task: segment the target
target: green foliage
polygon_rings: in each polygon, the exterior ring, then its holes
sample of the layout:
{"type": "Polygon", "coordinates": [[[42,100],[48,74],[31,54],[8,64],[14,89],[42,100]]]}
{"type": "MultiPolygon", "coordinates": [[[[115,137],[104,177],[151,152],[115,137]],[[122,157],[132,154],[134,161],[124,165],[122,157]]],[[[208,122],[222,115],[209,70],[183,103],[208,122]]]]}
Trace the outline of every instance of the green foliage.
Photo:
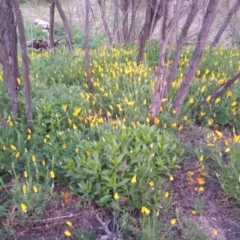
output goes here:
{"type": "Polygon", "coordinates": [[[238,144],[235,144],[231,149],[229,153],[227,159],[228,157],[227,163],[221,158],[219,156],[215,155],[214,159],[216,160],[219,165],[219,169],[217,171],[217,176],[220,182],[221,186],[222,189],[237,200],[237,202],[240,202],[240,174],[239,176],[240,168],[240,164],[239,159],[240,149],[238,144]]]}
{"type": "Polygon", "coordinates": [[[174,137],[165,131],[158,130],[153,126],[139,125],[134,128],[123,126],[121,130],[113,130],[98,136],[99,139],[92,141],[84,139],[77,133],[74,137],[79,139],[79,154],[74,158],[67,158],[63,168],[67,171],[66,175],[69,179],[72,189],[82,193],[90,201],[95,201],[100,205],[106,205],[112,201],[114,193],[131,198],[130,204],[139,209],[142,205],[156,205],[160,197],[158,191],[151,190],[148,184],[152,181],[157,185],[163,183],[163,176],[178,167],[179,159],[183,151],[174,137]],[[136,183],[132,183],[131,180],[135,175],[137,179],[136,183]]]}

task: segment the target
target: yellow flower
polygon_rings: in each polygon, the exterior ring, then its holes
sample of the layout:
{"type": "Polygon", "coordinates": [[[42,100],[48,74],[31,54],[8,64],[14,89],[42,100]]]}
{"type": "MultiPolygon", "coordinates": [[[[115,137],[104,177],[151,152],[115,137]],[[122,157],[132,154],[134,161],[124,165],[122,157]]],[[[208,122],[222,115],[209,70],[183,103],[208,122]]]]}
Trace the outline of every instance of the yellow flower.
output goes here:
{"type": "Polygon", "coordinates": [[[154,119],[154,123],[157,124],[161,123],[160,122],[160,120],[159,119],[155,117],[154,119]]]}
{"type": "Polygon", "coordinates": [[[31,135],[29,134],[28,133],[27,140],[30,140],[31,139],[31,135]]]}
{"type": "Polygon", "coordinates": [[[21,83],[21,82],[20,78],[17,78],[17,82],[19,86],[21,83]]]}
{"type": "Polygon", "coordinates": [[[62,144],[62,149],[66,149],[66,144],[62,144]]]}
{"type": "Polygon", "coordinates": [[[36,160],[36,156],[34,155],[32,155],[32,161],[35,162],[36,160]]]}
{"type": "Polygon", "coordinates": [[[123,110],[120,104],[116,104],[116,105],[121,113],[123,110]]]}
{"type": "Polygon", "coordinates": [[[17,152],[15,155],[16,158],[19,158],[20,154],[20,152],[17,152]]]}
{"type": "Polygon", "coordinates": [[[233,107],[235,107],[237,104],[237,102],[235,101],[230,105],[233,107]]]}
{"type": "Polygon", "coordinates": [[[74,131],[75,129],[76,131],[77,127],[74,123],[72,126],[74,131]]]}
{"type": "Polygon", "coordinates": [[[203,178],[199,177],[198,179],[197,177],[198,184],[201,185],[205,184],[205,180],[203,178]]]}
{"type": "Polygon", "coordinates": [[[117,192],[114,194],[114,199],[117,200],[119,199],[119,196],[117,192]]]}
{"type": "Polygon", "coordinates": [[[72,121],[69,117],[68,119],[68,124],[71,125],[72,125],[72,121]]]}
{"type": "Polygon", "coordinates": [[[199,187],[198,191],[200,192],[204,192],[204,187],[199,187]]]}
{"type": "Polygon", "coordinates": [[[47,143],[47,138],[44,138],[43,142],[46,143],[47,143]]]}
{"type": "Polygon", "coordinates": [[[200,90],[201,94],[202,93],[206,90],[206,86],[202,86],[202,88],[200,90]]]}
{"type": "Polygon", "coordinates": [[[227,91],[226,93],[227,97],[231,97],[230,98],[234,95],[233,94],[231,91],[227,91]]]}
{"type": "Polygon", "coordinates": [[[27,206],[25,204],[21,203],[21,210],[26,213],[27,211],[27,206]]]}
{"type": "Polygon", "coordinates": [[[154,186],[154,182],[152,181],[150,181],[149,184],[149,186],[153,187],[154,186]]]}
{"type": "Polygon", "coordinates": [[[42,160],[42,166],[45,166],[46,164],[45,160],[42,160]]]}
{"type": "Polygon", "coordinates": [[[175,225],[176,223],[176,218],[172,219],[170,220],[172,221],[170,221],[172,225],[175,225]]]}
{"type": "Polygon", "coordinates": [[[171,174],[169,177],[170,182],[171,181],[175,180],[174,179],[174,178],[171,174]]]}
{"type": "Polygon", "coordinates": [[[10,145],[10,148],[15,151],[16,150],[16,146],[12,145],[10,145]]]}
{"type": "Polygon", "coordinates": [[[75,152],[78,153],[79,151],[78,146],[76,149],[75,147],[75,152]]]}
{"type": "Polygon", "coordinates": [[[35,186],[33,186],[33,191],[36,193],[38,193],[38,188],[35,186]]]}
{"type": "Polygon", "coordinates": [[[52,171],[50,171],[50,178],[54,179],[55,177],[55,173],[52,171]]]}
{"type": "Polygon", "coordinates": [[[132,184],[136,183],[137,180],[136,175],[134,175],[131,180],[131,183],[134,183],[132,184]]]}
{"type": "Polygon", "coordinates": [[[209,69],[206,69],[205,74],[206,75],[210,72],[209,69]]]}
{"type": "Polygon", "coordinates": [[[214,121],[213,119],[209,119],[208,122],[209,125],[212,125],[214,121]]]}
{"type": "Polygon", "coordinates": [[[219,97],[215,100],[215,104],[219,103],[221,99],[219,97]]]}
{"type": "Polygon", "coordinates": [[[65,229],[64,234],[69,237],[72,235],[70,231],[66,230],[65,229]]]}
{"type": "Polygon", "coordinates": [[[151,211],[146,207],[144,206],[141,207],[141,212],[142,214],[146,214],[146,215],[150,214],[151,211]]]}
{"type": "Polygon", "coordinates": [[[23,174],[26,179],[28,176],[28,175],[27,171],[24,171],[23,174]]]}
{"type": "Polygon", "coordinates": [[[206,114],[206,113],[202,111],[200,113],[201,118],[202,117],[206,114]]]}
{"type": "Polygon", "coordinates": [[[77,115],[81,112],[81,108],[79,107],[75,108],[74,109],[73,115],[75,116],[79,116],[77,115]]]}
{"type": "Polygon", "coordinates": [[[194,99],[192,97],[189,101],[189,104],[193,104],[194,103],[194,99]]]}
{"type": "Polygon", "coordinates": [[[208,103],[211,99],[211,95],[209,95],[206,100],[208,103]]]}
{"type": "Polygon", "coordinates": [[[71,226],[73,225],[71,221],[67,221],[65,222],[67,226],[68,225],[69,227],[73,227],[71,226]]]}
{"type": "Polygon", "coordinates": [[[238,143],[240,139],[240,135],[237,135],[234,133],[233,141],[236,143],[237,141],[238,143]]]}
{"type": "Polygon", "coordinates": [[[65,105],[62,105],[63,112],[64,111],[66,111],[67,107],[66,103],[65,105]]]}
{"type": "Polygon", "coordinates": [[[165,192],[164,197],[167,198],[169,197],[169,192],[165,192]]]}
{"type": "Polygon", "coordinates": [[[28,134],[31,134],[32,132],[30,128],[27,129],[28,134]]]}
{"type": "Polygon", "coordinates": [[[22,187],[22,193],[25,194],[26,194],[27,190],[27,186],[24,184],[22,187]]]}
{"type": "Polygon", "coordinates": [[[216,236],[218,235],[218,231],[215,229],[214,228],[213,235],[216,236]]]}
{"type": "Polygon", "coordinates": [[[91,153],[88,151],[86,151],[86,155],[89,156],[91,156],[91,153]]]}
{"type": "Polygon", "coordinates": [[[218,138],[222,138],[223,136],[223,134],[221,132],[216,130],[215,133],[217,134],[218,138]]]}
{"type": "Polygon", "coordinates": [[[224,84],[225,83],[225,79],[222,79],[218,81],[217,84],[220,85],[224,84]]]}
{"type": "Polygon", "coordinates": [[[196,211],[194,210],[192,210],[192,215],[196,215],[196,211]]]}
{"type": "Polygon", "coordinates": [[[176,122],[172,123],[171,126],[172,128],[176,128],[177,124],[176,122]]]}
{"type": "Polygon", "coordinates": [[[149,117],[146,117],[146,122],[149,123],[150,121],[149,117]]]}
{"type": "Polygon", "coordinates": [[[8,150],[7,149],[7,148],[4,144],[2,147],[3,152],[4,151],[8,150]]]}
{"type": "Polygon", "coordinates": [[[225,151],[226,153],[230,151],[230,148],[226,148],[225,151]]]}
{"type": "Polygon", "coordinates": [[[174,109],[173,108],[172,113],[175,115],[177,111],[174,109]]]}
{"type": "Polygon", "coordinates": [[[202,154],[199,158],[199,161],[203,161],[204,157],[202,154]]]}

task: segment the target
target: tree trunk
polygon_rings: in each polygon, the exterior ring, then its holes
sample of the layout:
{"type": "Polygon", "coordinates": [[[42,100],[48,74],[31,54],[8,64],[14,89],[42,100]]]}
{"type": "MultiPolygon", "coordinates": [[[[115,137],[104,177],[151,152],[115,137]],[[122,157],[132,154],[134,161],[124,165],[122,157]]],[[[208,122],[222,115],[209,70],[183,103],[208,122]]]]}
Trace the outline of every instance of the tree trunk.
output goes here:
{"type": "Polygon", "coordinates": [[[89,17],[90,3],[89,1],[91,0],[85,0],[85,7],[86,11],[85,20],[85,37],[84,41],[85,55],[85,69],[87,77],[87,81],[89,90],[92,94],[93,90],[93,84],[91,79],[91,75],[89,61],[89,17]]]}
{"type": "Polygon", "coordinates": [[[50,49],[54,49],[55,50],[54,32],[54,23],[55,7],[55,1],[53,0],[51,1],[50,10],[50,19],[49,24],[50,22],[49,27],[49,37],[50,49]]]}
{"type": "Polygon", "coordinates": [[[129,4],[129,0],[123,0],[123,8],[122,6],[123,12],[122,10],[123,14],[123,18],[122,27],[123,37],[124,43],[127,43],[129,41],[128,36],[128,20],[129,4]]]}
{"type": "Polygon", "coordinates": [[[134,41],[135,33],[136,21],[137,5],[136,0],[132,0],[132,8],[131,21],[129,30],[128,37],[129,41],[134,41]]]}
{"type": "Polygon", "coordinates": [[[103,20],[104,30],[106,35],[107,43],[108,46],[112,46],[113,42],[113,40],[108,24],[106,18],[105,9],[105,5],[103,5],[102,0],[98,0],[98,2],[101,14],[102,22],[103,20]]]}
{"type": "Polygon", "coordinates": [[[30,128],[32,127],[33,112],[32,105],[31,92],[31,88],[29,74],[29,58],[28,58],[26,42],[24,26],[20,5],[18,0],[12,0],[12,3],[16,19],[18,29],[20,44],[21,45],[22,61],[23,73],[25,92],[26,115],[27,121],[27,127],[30,128]]]}
{"type": "Polygon", "coordinates": [[[147,4],[147,7],[145,16],[145,20],[144,25],[140,33],[139,39],[140,43],[139,50],[137,58],[137,65],[138,65],[142,62],[143,58],[144,51],[146,42],[149,38],[150,37],[151,27],[153,32],[157,22],[161,17],[162,15],[162,4],[163,0],[149,0],[147,4]]]}
{"type": "Polygon", "coordinates": [[[65,29],[66,35],[66,40],[67,48],[70,50],[72,50],[72,39],[71,30],[68,23],[67,19],[63,10],[61,4],[59,0],[54,0],[55,2],[56,7],[59,13],[63,23],[65,29]]]}
{"type": "Polygon", "coordinates": [[[168,15],[168,7],[169,1],[165,0],[162,1],[163,7],[163,19],[161,29],[161,42],[159,58],[158,65],[157,79],[155,88],[155,92],[152,103],[150,113],[150,122],[152,123],[154,122],[154,118],[159,114],[159,106],[161,105],[161,101],[162,97],[161,94],[163,93],[164,83],[164,77],[165,73],[164,69],[165,65],[165,56],[167,45],[167,39],[166,34],[168,15]]]}
{"type": "Polygon", "coordinates": [[[167,84],[166,89],[164,92],[164,98],[166,98],[170,90],[172,82],[176,73],[179,62],[181,55],[182,48],[184,44],[186,41],[187,34],[190,27],[199,9],[198,0],[193,0],[191,8],[184,25],[181,31],[181,33],[177,41],[176,48],[174,54],[172,66],[166,80],[167,84]]]}
{"type": "Polygon", "coordinates": [[[184,79],[183,80],[180,88],[174,100],[173,107],[173,108],[176,112],[178,115],[180,113],[183,102],[187,94],[195,74],[202,55],[207,38],[215,16],[218,3],[218,0],[209,0],[209,1],[200,32],[198,36],[198,40],[188,69],[184,79]]]}
{"type": "Polygon", "coordinates": [[[0,61],[3,66],[4,78],[6,82],[8,94],[10,99],[12,108],[13,114],[18,115],[19,111],[19,105],[18,101],[17,92],[18,87],[17,78],[19,78],[19,72],[17,56],[17,37],[13,11],[9,0],[0,1],[0,23],[1,21],[0,28],[0,61]]]}
{"type": "Polygon", "coordinates": [[[120,39],[119,26],[119,4],[118,0],[113,0],[114,8],[114,22],[113,26],[114,24],[113,29],[113,38],[114,40],[117,36],[118,43],[120,43],[120,39]]]}
{"type": "Polygon", "coordinates": [[[215,47],[218,43],[223,33],[227,27],[233,15],[239,10],[240,2],[239,0],[236,0],[235,4],[232,7],[228,13],[222,24],[215,37],[211,45],[211,48],[215,47]]]}

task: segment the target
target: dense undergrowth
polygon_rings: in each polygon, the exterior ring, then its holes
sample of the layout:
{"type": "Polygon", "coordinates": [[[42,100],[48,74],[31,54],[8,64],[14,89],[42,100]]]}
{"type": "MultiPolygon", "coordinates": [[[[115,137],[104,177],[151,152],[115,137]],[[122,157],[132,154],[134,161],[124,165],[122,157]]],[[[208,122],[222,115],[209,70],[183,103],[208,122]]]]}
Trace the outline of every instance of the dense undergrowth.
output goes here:
{"type": "MultiPolygon", "coordinates": [[[[47,52],[40,54],[34,51],[29,52],[30,60],[30,71],[34,112],[33,129],[25,129],[24,110],[24,90],[21,82],[20,99],[21,116],[17,118],[11,113],[2,71],[0,73],[0,120],[6,122],[7,126],[0,126],[0,178],[2,191],[8,195],[8,201],[1,200],[0,217],[7,217],[12,205],[17,206],[17,218],[24,218],[41,216],[46,205],[54,194],[54,184],[68,185],[74,194],[80,194],[84,200],[119,212],[120,217],[119,224],[125,218],[131,219],[127,213],[139,211],[142,215],[136,225],[144,231],[144,236],[151,236],[148,231],[166,239],[174,239],[175,231],[165,230],[176,224],[176,218],[167,219],[168,223],[161,230],[155,226],[160,209],[169,209],[171,194],[169,186],[174,179],[174,173],[184,159],[184,147],[176,137],[175,133],[195,124],[204,126],[209,130],[206,139],[208,149],[215,148],[216,153],[210,157],[218,164],[220,182],[224,190],[240,201],[238,171],[240,164],[237,160],[240,135],[239,109],[240,100],[238,95],[240,85],[238,81],[212,103],[199,112],[197,110],[201,101],[206,98],[240,68],[239,50],[221,47],[212,50],[211,54],[206,50],[180,115],[177,118],[171,108],[173,98],[180,85],[192,54],[192,46],[185,47],[170,94],[164,101],[160,116],[154,120],[154,125],[150,127],[148,115],[154,89],[156,65],[158,54],[158,44],[150,41],[147,46],[144,61],[140,66],[136,66],[137,45],[116,46],[110,51],[104,46],[90,49],[91,71],[94,88],[93,95],[88,92],[84,67],[84,52],[80,47],[69,52],[62,48],[58,49],[56,53],[47,52]],[[229,167],[225,167],[218,154],[219,141],[221,150],[230,154],[229,167]],[[6,187],[10,180],[14,183],[11,188],[6,187]],[[232,134],[226,133],[226,127],[232,134]],[[150,229],[145,229],[147,223],[150,229]]],[[[135,224],[130,222],[131,229],[121,228],[126,237],[130,231],[141,239],[146,239],[134,228],[135,224]]],[[[206,157],[200,146],[195,151],[197,157],[202,161],[206,157]]],[[[171,59],[167,65],[171,66],[171,59]]],[[[150,239],[155,239],[153,235],[150,239]]]]}

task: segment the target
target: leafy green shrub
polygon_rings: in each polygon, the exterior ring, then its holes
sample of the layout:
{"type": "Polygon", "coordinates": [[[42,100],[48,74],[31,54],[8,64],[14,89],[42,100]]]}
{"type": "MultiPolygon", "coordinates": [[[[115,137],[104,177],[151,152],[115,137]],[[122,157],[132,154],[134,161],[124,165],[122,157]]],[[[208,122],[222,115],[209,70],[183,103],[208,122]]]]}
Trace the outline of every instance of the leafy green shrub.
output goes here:
{"type": "Polygon", "coordinates": [[[228,156],[228,160],[227,165],[223,159],[216,156],[215,157],[219,165],[219,170],[217,171],[217,175],[221,185],[222,189],[233,197],[240,203],[240,163],[239,159],[240,151],[239,144],[236,144],[236,145],[232,147],[230,151],[228,156]]]}
{"type": "Polygon", "coordinates": [[[162,130],[157,130],[155,126],[140,125],[133,128],[122,125],[121,129],[109,132],[105,131],[104,134],[95,135],[96,140],[86,139],[82,138],[79,133],[74,136],[80,140],[78,146],[79,152],[75,158],[66,158],[66,162],[62,168],[67,172],[66,177],[69,178],[70,184],[75,191],[80,192],[90,201],[95,201],[101,206],[109,204],[113,198],[114,194],[129,197],[132,205],[137,208],[147,205],[153,205],[157,200],[159,192],[151,190],[149,183],[151,182],[157,186],[163,182],[163,176],[169,173],[178,167],[179,159],[183,152],[177,140],[170,134],[162,130]]]}

